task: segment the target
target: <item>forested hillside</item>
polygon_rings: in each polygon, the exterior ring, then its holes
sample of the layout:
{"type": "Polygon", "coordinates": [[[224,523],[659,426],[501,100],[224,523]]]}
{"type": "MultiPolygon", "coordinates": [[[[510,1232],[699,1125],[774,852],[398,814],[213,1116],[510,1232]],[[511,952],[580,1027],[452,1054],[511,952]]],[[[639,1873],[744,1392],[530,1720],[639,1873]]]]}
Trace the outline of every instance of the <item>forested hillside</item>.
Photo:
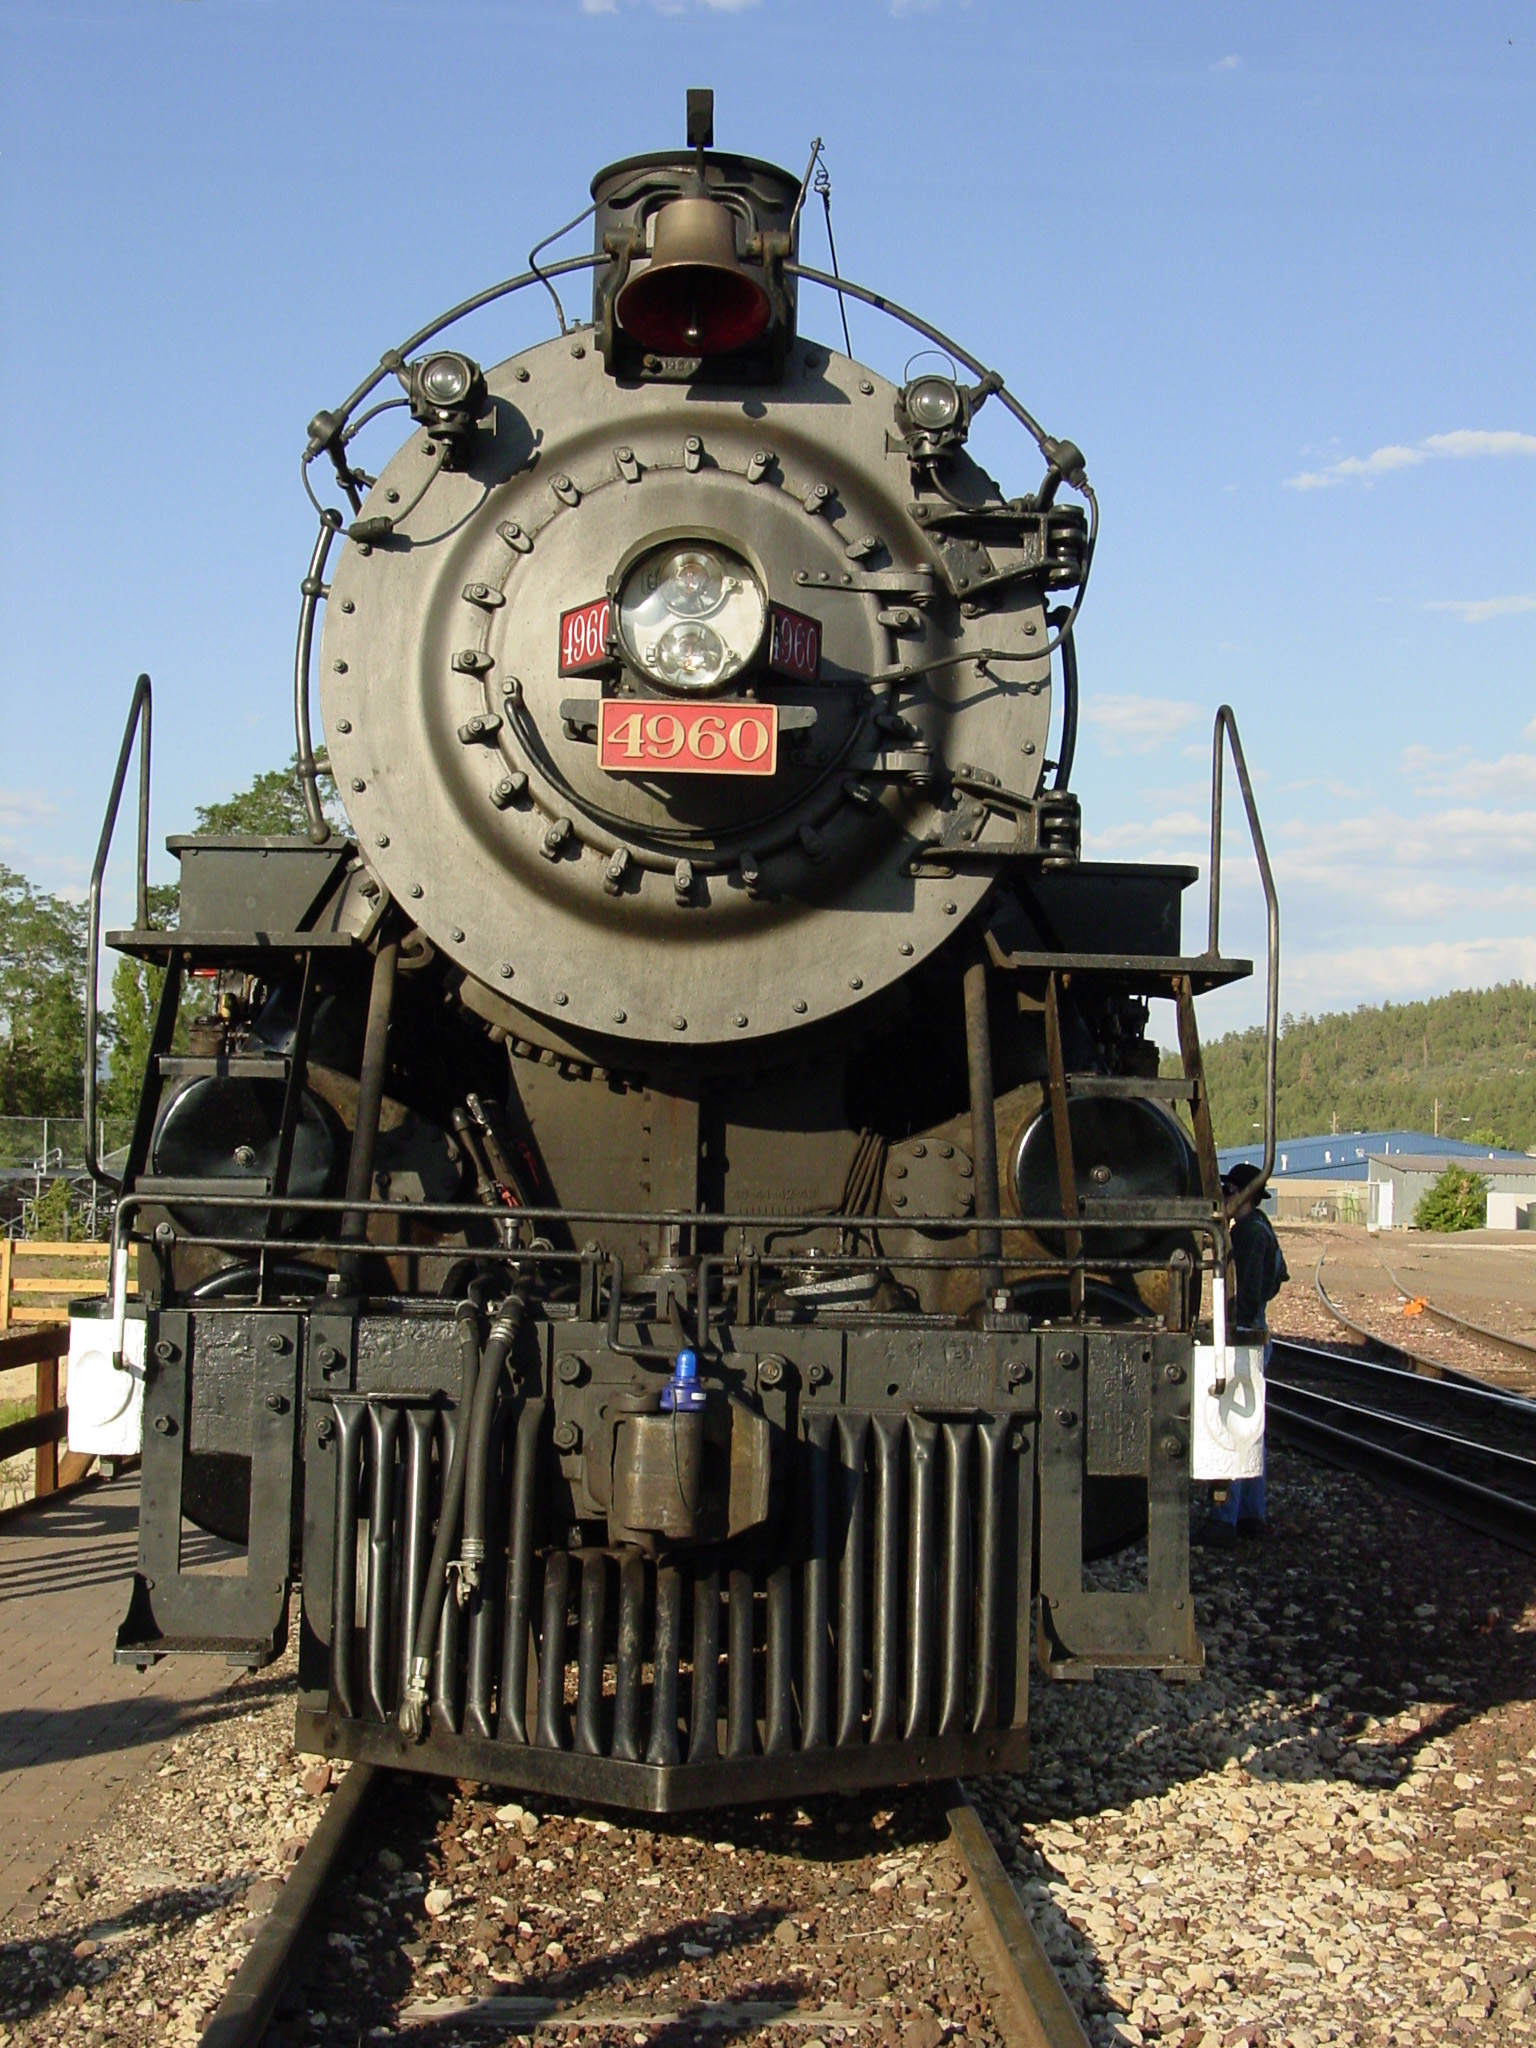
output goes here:
{"type": "MultiPolygon", "coordinates": [[[[1422,1002],[1283,1019],[1278,1053],[1277,1118],[1279,1135],[1292,1138],[1338,1130],[1409,1128],[1431,1133],[1438,1113],[1440,1135],[1471,1137],[1520,1150],[1536,1147],[1536,987],[1512,982],[1485,990],[1461,991],[1422,1002]]],[[[1218,1039],[1203,1048],[1218,1146],[1250,1143],[1263,1108],[1264,1034],[1256,1028],[1218,1039]]],[[[1177,1071],[1177,1062],[1165,1055],[1164,1072],[1177,1071]]]]}

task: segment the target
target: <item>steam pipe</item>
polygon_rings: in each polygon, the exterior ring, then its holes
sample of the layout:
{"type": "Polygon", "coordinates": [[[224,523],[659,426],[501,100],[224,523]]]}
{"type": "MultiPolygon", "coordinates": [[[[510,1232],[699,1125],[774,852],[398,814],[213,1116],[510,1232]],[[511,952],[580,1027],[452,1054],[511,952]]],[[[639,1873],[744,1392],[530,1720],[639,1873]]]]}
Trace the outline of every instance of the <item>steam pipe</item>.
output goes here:
{"type": "Polygon", "coordinates": [[[1079,704],[1079,678],[1074,635],[1066,612],[1054,614],[1048,622],[1063,625],[1058,644],[1061,656],[1063,689],[1062,724],[1059,755],[1052,786],[1055,791],[1068,790],[1077,739],[1079,704]]]}
{"type": "MultiPolygon", "coordinates": [[[[384,942],[375,958],[367,1016],[356,1111],[346,1187],[346,1201],[366,1204],[370,1191],[387,1062],[387,1047],[398,956],[398,940],[384,942]]],[[[348,1240],[362,1240],[366,1230],[366,1214],[362,1209],[348,1210],[342,1218],[341,1237],[348,1240]]]]}
{"type": "Polygon", "coordinates": [[[972,1140],[978,1223],[977,1248],[985,1263],[980,1275],[984,1293],[1001,1285],[1001,1243],[995,1105],[988,1009],[987,961],[980,951],[966,966],[963,983],[972,1140]]]}

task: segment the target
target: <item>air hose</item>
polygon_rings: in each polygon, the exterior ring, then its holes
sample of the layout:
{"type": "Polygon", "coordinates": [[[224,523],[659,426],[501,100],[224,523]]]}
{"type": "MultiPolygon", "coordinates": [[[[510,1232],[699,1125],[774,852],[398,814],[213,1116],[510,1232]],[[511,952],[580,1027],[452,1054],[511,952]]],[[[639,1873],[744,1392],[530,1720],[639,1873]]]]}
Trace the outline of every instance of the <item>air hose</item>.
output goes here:
{"type": "Polygon", "coordinates": [[[501,1373],[513,1350],[525,1311],[525,1298],[516,1292],[504,1302],[490,1330],[469,1424],[469,1445],[464,1497],[463,1535],[457,1579],[457,1596],[460,1606],[467,1605],[481,1582],[481,1568],[485,1559],[491,1434],[501,1373]]]}
{"type": "Polygon", "coordinates": [[[522,1321],[525,1305],[521,1296],[512,1296],[492,1323],[482,1354],[471,1351],[466,1363],[459,1407],[460,1423],[446,1476],[437,1527],[405,1690],[397,1714],[402,1733],[418,1741],[425,1731],[427,1692],[445,1596],[451,1550],[459,1527],[473,1440],[482,1407],[486,1413],[480,1447],[479,1510],[483,1552],[485,1475],[483,1468],[496,1387],[522,1321]]]}

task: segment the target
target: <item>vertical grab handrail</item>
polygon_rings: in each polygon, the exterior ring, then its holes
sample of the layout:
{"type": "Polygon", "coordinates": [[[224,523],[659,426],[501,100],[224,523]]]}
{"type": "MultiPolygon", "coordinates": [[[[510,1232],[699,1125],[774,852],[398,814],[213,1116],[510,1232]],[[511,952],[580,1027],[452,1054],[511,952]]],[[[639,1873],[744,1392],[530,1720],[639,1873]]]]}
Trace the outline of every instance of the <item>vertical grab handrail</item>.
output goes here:
{"type": "Polygon", "coordinates": [[[141,672],[135,684],[102,829],[90,877],[86,993],[84,1087],[84,1150],[86,1166],[96,1186],[116,1190],[121,1184],[101,1167],[97,1154],[97,1070],[99,1024],[98,1001],[101,887],[134,740],[143,728],[139,754],[139,804],[136,885],[136,925],[140,930],[148,927],[148,882],[147,878],[152,710],[151,677],[141,672]]]}
{"type": "Polygon", "coordinates": [[[341,515],[331,508],[321,513],[320,525],[307,573],[301,585],[302,597],[295,656],[294,681],[294,708],[297,773],[308,834],[314,844],[324,844],[331,835],[318,789],[318,773],[313,746],[310,701],[310,677],[314,629],[318,604],[326,593],[324,573],[329,552],[341,523],[341,515]]]}
{"type": "Polygon", "coordinates": [[[1267,946],[1265,1123],[1263,1161],[1257,1180],[1227,1196],[1225,1210],[1229,1220],[1245,1202],[1257,1202],[1273,1168],[1276,1145],[1276,1097],[1279,975],[1279,915],[1276,889],[1234,713],[1225,703],[1216,712],[1213,735],[1208,943],[1206,958],[1219,959],[1219,930],[1224,758],[1223,735],[1230,746],[1246,813],[1266,906],[1267,946]]]}

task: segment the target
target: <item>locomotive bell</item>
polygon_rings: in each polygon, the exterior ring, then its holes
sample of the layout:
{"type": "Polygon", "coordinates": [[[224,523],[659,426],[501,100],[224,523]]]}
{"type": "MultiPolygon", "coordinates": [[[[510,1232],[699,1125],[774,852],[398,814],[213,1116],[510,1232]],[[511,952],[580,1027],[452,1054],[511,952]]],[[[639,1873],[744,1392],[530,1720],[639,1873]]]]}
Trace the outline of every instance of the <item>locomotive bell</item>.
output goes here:
{"type": "Polygon", "coordinates": [[[773,308],[766,287],[743,267],[736,253],[735,220],[729,209],[708,197],[688,196],[672,200],[657,213],[649,266],[622,286],[614,311],[619,324],[638,345],[661,355],[700,357],[728,353],[758,338],[769,324],[773,308]]]}

